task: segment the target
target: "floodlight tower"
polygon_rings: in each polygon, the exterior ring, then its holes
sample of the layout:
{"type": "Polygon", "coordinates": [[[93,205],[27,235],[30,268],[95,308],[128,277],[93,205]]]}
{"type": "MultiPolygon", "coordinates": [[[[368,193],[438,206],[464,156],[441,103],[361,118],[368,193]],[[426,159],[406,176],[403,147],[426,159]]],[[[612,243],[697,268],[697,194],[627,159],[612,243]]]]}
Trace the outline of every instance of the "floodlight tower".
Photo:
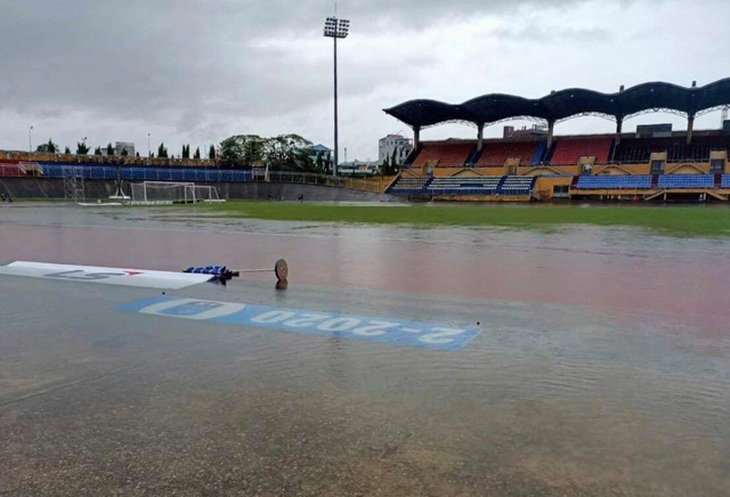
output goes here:
{"type": "Polygon", "coordinates": [[[334,45],[334,151],[333,176],[337,177],[338,155],[338,88],[337,65],[337,40],[346,38],[349,33],[349,20],[339,19],[336,17],[328,17],[325,22],[324,31],[324,36],[333,39],[334,45]]]}

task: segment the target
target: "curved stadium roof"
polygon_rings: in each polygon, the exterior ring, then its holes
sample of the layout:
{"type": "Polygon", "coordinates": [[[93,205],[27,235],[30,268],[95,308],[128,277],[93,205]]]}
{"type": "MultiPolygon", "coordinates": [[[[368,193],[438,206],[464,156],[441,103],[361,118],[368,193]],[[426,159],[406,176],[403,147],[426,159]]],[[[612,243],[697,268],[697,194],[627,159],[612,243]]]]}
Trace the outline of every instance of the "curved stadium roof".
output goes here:
{"type": "Polygon", "coordinates": [[[588,114],[601,114],[621,119],[649,110],[672,110],[692,117],[703,111],[730,104],[730,77],[701,87],[685,87],[663,82],[644,83],[616,93],[608,94],[586,89],[576,88],[557,91],[539,99],[531,99],[505,94],[487,94],[459,104],[450,104],[434,100],[422,99],[408,101],[383,111],[413,127],[424,127],[451,121],[464,121],[476,124],[490,124],[507,119],[525,117],[538,118],[556,122],[571,117],[588,114]]]}

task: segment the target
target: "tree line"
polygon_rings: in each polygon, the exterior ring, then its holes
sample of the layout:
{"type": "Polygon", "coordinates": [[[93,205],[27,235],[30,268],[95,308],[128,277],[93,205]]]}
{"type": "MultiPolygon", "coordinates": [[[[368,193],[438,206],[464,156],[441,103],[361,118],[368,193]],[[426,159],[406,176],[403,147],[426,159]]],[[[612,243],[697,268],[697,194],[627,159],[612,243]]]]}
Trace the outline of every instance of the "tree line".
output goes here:
{"type": "MultiPolygon", "coordinates": [[[[207,154],[207,159],[218,159],[223,166],[249,168],[257,166],[263,166],[276,171],[294,171],[324,174],[331,171],[333,159],[330,151],[324,152],[314,149],[312,142],[296,134],[285,134],[272,137],[264,137],[252,134],[232,135],[221,142],[219,153],[214,145],[210,145],[207,154]]],[[[391,157],[385,159],[381,165],[381,173],[388,175],[397,174],[400,167],[400,150],[394,149],[391,157]]],[[[202,159],[201,148],[197,146],[191,157],[191,145],[184,144],[178,157],[184,159],[202,159]]],[[[46,153],[59,153],[59,148],[51,139],[46,143],[38,146],[36,151],[46,153]]],[[[110,142],[103,150],[100,145],[94,149],[93,154],[99,156],[103,155],[112,156],[116,155],[115,149],[110,142]]],[[[150,158],[173,158],[162,141],[154,154],[150,153],[150,158]]],[[[92,150],[83,142],[77,142],[76,155],[88,155],[92,150]]],[[[124,149],[119,153],[123,157],[128,156],[128,151],[124,149]]],[[[64,153],[71,154],[70,147],[66,147],[64,153]]],[[[135,157],[140,157],[139,151],[135,157]]]]}
{"type": "MultiPolygon", "coordinates": [[[[124,157],[129,156],[130,151],[124,148],[117,154],[114,146],[109,142],[106,147],[98,146],[93,150],[93,155],[100,156],[104,155],[111,156],[117,155],[124,157]]],[[[46,143],[41,144],[36,147],[36,152],[41,153],[61,153],[60,147],[51,139],[46,143]]],[[[75,155],[89,155],[92,149],[83,142],[77,142],[75,155]]],[[[163,141],[158,148],[157,153],[157,157],[162,158],[171,158],[163,141]]],[[[182,146],[182,151],[178,158],[191,159],[190,151],[191,149],[189,144],[182,146]]],[[[216,159],[216,149],[214,145],[210,145],[208,152],[208,159],[216,159]]],[[[202,154],[198,146],[192,156],[193,159],[202,159],[202,154]]],[[[68,155],[72,154],[70,147],[66,146],[63,153],[68,155]]],[[[141,153],[136,152],[135,156],[139,158],[141,153]]],[[[155,157],[155,153],[150,153],[151,158],[155,157]]]]}
{"type": "Polygon", "coordinates": [[[229,137],[221,142],[219,158],[222,164],[233,167],[244,167],[265,166],[272,170],[310,172],[324,174],[331,169],[332,163],[331,154],[314,150],[312,142],[296,134],[285,134],[272,137],[266,137],[250,134],[243,134],[229,137]]]}

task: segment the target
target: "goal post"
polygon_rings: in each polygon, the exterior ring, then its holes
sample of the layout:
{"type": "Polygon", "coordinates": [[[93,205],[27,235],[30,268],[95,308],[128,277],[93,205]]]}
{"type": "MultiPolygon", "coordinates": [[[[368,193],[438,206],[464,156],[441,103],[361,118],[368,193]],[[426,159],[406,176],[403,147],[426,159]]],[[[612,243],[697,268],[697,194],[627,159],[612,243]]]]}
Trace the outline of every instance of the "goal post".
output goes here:
{"type": "Polygon", "coordinates": [[[217,189],[212,186],[191,184],[190,186],[186,186],[186,199],[192,199],[193,202],[221,202],[217,189]]]}
{"type": "Polygon", "coordinates": [[[209,202],[219,202],[221,201],[216,188],[212,186],[202,185],[197,185],[192,182],[150,181],[143,181],[143,182],[131,184],[131,203],[141,205],[160,205],[176,203],[194,203],[202,201],[209,202]]]}

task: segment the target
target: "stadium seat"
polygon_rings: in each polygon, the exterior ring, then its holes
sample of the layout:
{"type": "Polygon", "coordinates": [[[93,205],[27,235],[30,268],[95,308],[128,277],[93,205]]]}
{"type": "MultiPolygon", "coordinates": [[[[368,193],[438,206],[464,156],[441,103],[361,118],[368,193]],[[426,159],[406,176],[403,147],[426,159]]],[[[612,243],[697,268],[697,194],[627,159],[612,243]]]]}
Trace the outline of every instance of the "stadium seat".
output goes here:
{"type": "Polygon", "coordinates": [[[434,178],[427,188],[428,193],[435,195],[490,195],[496,193],[502,177],[500,176],[463,177],[454,176],[442,178],[434,178]]]}
{"type": "Polygon", "coordinates": [[[519,158],[522,165],[530,165],[534,162],[538,146],[542,142],[532,141],[520,141],[514,142],[496,141],[485,143],[483,152],[477,164],[477,167],[494,166],[503,166],[507,159],[514,158],[519,158]]]}
{"type": "Polygon", "coordinates": [[[710,154],[713,150],[730,150],[730,137],[724,136],[695,136],[692,143],[687,145],[685,135],[669,138],[635,138],[623,139],[616,149],[614,160],[623,163],[648,163],[651,153],[666,152],[668,162],[709,162],[710,154]]]}
{"type": "Polygon", "coordinates": [[[425,188],[431,178],[423,177],[401,176],[396,182],[396,183],[389,188],[387,192],[398,195],[416,195],[425,193],[425,188]]]}
{"type": "MultiPolygon", "coordinates": [[[[43,172],[43,176],[47,178],[63,178],[67,173],[69,166],[73,166],[86,179],[100,179],[113,180],[117,178],[117,168],[121,179],[129,181],[181,181],[192,182],[221,181],[242,182],[253,181],[253,174],[251,170],[225,170],[207,167],[162,167],[142,166],[138,167],[110,165],[106,166],[90,163],[81,164],[73,162],[69,163],[40,162],[39,165],[43,172]]],[[[25,176],[16,164],[0,163],[0,176],[12,175],[17,176],[25,176]]]]}
{"type": "Polygon", "coordinates": [[[0,163],[0,177],[21,177],[25,175],[17,163],[0,163]]]}
{"type": "Polygon", "coordinates": [[[607,138],[593,138],[591,139],[562,139],[558,140],[549,164],[556,165],[576,165],[581,156],[596,156],[596,163],[603,164],[608,162],[613,139],[607,138]]]}
{"type": "Polygon", "coordinates": [[[676,174],[674,175],[660,175],[658,179],[657,187],[661,189],[681,189],[685,188],[689,189],[710,188],[714,188],[715,184],[714,175],[706,174],[676,174]]]}
{"type": "Polygon", "coordinates": [[[532,176],[522,176],[510,175],[505,177],[499,189],[499,193],[503,195],[531,195],[534,185],[536,181],[536,177],[532,176]]]}
{"type": "Polygon", "coordinates": [[[459,141],[455,142],[446,142],[430,142],[422,144],[422,148],[413,162],[413,167],[421,167],[429,163],[437,163],[438,167],[463,167],[477,146],[473,143],[459,141]]]}
{"type": "Polygon", "coordinates": [[[604,176],[580,176],[576,184],[576,189],[650,189],[652,185],[652,175],[606,175],[604,176]]]}

